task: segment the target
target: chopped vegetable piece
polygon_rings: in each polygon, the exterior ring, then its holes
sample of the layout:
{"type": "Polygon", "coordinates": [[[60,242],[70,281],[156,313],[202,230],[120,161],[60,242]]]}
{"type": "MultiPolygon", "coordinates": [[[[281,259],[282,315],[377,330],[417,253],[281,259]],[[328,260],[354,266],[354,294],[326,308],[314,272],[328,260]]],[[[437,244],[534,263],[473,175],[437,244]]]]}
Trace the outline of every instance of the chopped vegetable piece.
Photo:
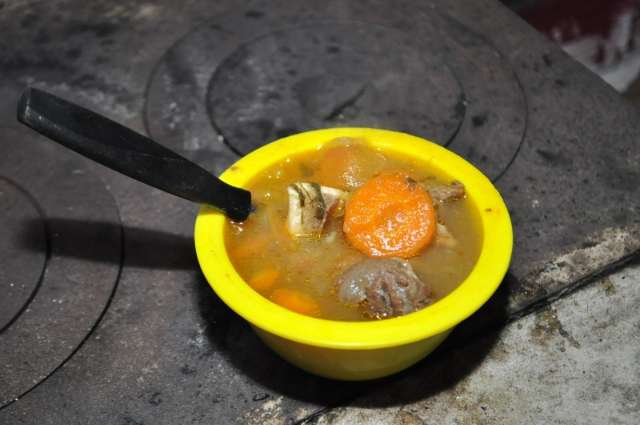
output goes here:
{"type": "Polygon", "coordinates": [[[279,271],[275,269],[264,269],[251,277],[248,282],[251,287],[258,291],[264,291],[271,288],[275,283],[280,275],[279,271]]]}
{"type": "Polygon", "coordinates": [[[324,200],[327,211],[331,212],[333,217],[338,217],[344,214],[344,204],[347,198],[348,193],[344,191],[330,187],[324,186],[320,186],[322,196],[324,200]]]}
{"type": "Polygon", "coordinates": [[[340,200],[346,198],[346,193],[340,190],[320,185],[316,183],[302,182],[297,182],[288,186],[289,204],[289,208],[287,220],[287,226],[290,233],[295,236],[300,237],[318,237],[321,233],[329,211],[340,200]]]}
{"type": "Polygon", "coordinates": [[[457,241],[445,225],[437,223],[437,230],[434,244],[450,249],[454,249],[458,244],[457,241]]]}
{"type": "Polygon", "coordinates": [[[346,206],[343,229],[348,240],[354,247],[371,257],[397,257],[408,258],[417,254],[431,242],[435,234],[436,224],[435,211],[431,197],[425,190],[406,174],[398,172],[378,176],[368,181],[355,192],[346,206]]]}
{"type": "Polygon", "coordinates": [[[274,290],[270,298],[274,302],[288,309],[305,315],[316,316],[320,314],[320,307],[313,299],[301,292],[286,288],[279,288],[274,290]]]}
{"type": "Polygon", "coordinates": [[[354,149],[349,146],[337,146],[327,150],[319,166],[317,173],[318,179],[323,183],[343,189],[351,189],[361,184],[357,177],[360,172],[360,168],[358,164],[354,149]]]}
{"type": "Polygon", "coordinates": [[[457,181],[453,181],[452,183],[447,185],[441,184],[436,185],[428,188],[427,190],[431,196],[433,201],[440,203],[453,201],[458,200],[464,198],[466,194],[464,185],[457,181]]]}
{"type": "Polygon", "coordinates": [[[251,238],[247,238],[232,251],[232,256],[238,258],[246,258],[257,255],[265,249],[270,239],[269,235],[265,234],[251,238]]]}
{"type": "Polygon", "coordinates": [[[363,141],[356,139],[340,139],[333,142],[335,146],[328,147],[319,163],[315,176],[320,183],[345,190],[353,190],[360,186],[367,180],[374,175],[382,171],[386,163],[386,158],[374,150],[367,147],[363,141]]]}
{"type": "Polygon", "coordinates": [[[281,216],[279,211],[274,206],[268,206],[264,208],[267,219],[269,232],[268,233],[276,246],[290,248],[294,246],[293,240],[290,236],[285,218],[281,216]]]}

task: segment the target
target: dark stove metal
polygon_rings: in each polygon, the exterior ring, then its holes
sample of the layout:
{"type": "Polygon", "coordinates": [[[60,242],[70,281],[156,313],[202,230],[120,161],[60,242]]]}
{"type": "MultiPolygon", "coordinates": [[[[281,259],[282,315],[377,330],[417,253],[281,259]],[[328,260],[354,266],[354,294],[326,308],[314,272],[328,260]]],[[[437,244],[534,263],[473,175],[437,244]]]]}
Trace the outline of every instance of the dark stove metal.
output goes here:
{"type": "Polygon", "coordinates": [[[0,302],[0,354],[1,364],[0,407],[7,405],[41,382],[64,363],[86,339],[107,306],[112,295],[120,272],[121,242],[118,213],[112,197],[101,182],[88,173],[83,163],[65,157],[47,141],[26,129],[0,128],[4,155],[0,159],[0,204],[3,212],[0,230],[1,285],[2,295],[0,302]],[[89,233],[75,231],[88,222],[96,224],[89,233]],[[105,260],[97,263],[85,259],[99,258],[105,260]],[[104,223],[116,223],[115,231],[104,223]],[[38,161],[45,158],[51,163],[45,164],[38,161]]]}
{"type": "MultiPolygon", "coordinates": [[[[0,209],[0,289],[0,423],[119,423],[257,423],[294,421],[368,389],[365,385],[337,383],[312,377],[284,363],[264,347],[247,326],[215,297],[198,272],[190,237],[195,208],[91,164],[15,125],[15,103],[23,86],[33,84],[83,104],[134,128],[145,124],[151,137],[218,173],[242,154],[276,137],[313,126],[370,125],[412,132],[443,144],[465,156],[496,181],[512,212],[517,241],[511,270],[496,298],[472,321],[467,321],[450,341],[456,345],[531,308],[629,260],[640,247],[639,149],[634,143],[640,133],[636,110],[493,1],[377,1],[169,2],[102,1],[56,0],[48,2],[0,3],[0,52],[0,116],[5,126],[0,128],[0,209]],[[403,97],[386,94],[403,90],[403,97]]],[[[425,381],[447,386],[446,377],[427,376],[428,369],[419,365],[406,373],[423,375],[425,381]]],[[[482,356],[464,359],[468,371],[482,356]]],[[[402,383],[405,373],[389,379],[402,383]]]]}
{"type": "Polygon", "coordinates": [[[39,286],[46,261],[48,250],[45,223],[36,200],[32,198],[31,194],[4,176],[0,181],[0,192],[3,200],[2,219],[0,226],[4,233],[0,239],[1,246],[0,251],[0,278],[3,283],[3,296],[0,300],[0,333],[4,332],[19,316],[27,307],[39,286]],[[15,251],[16,242],[26,231],[30,233],[32,245],[36,250],[15,251]]]}
{"type": "Polygon", "coordinates": [[[385,25],[379,16],[363,16],[367,21],[346,20],[341,9],[335,12],[292,6],[276,14],[254,13],[244,10],[220,16],[194,30],[169,50],[155,71],[148,90],[146,122],[151,136],[177,149],[245,154],[270,141],[307,129],[343,126],[364,126],[399,130],[418,135],[450,147],[475,163],[490,177],[496,179],[507,169],[517,152],[525,132],[527,117],[525,98],[514,71],[492,45],[452,18],[433,10],[424,15],[421,35],[385,25]]]}
{"type": "Polygon", "coordinates": [[[311,128],[351,126],[397,128],[412,133],[429,133],[434,140],[451,141],[457,132],[464,117],[466,103],[461,85],[439,55],[420,55],[428,45],[418,45],[410,35],[394,29],[357,22],[327,22],[303,24],[276,32],[268,33],[240,46],[214,70],[206,95],[207,111],[214,127],[232,150],[242,155],[265,143],[311,128]]]}

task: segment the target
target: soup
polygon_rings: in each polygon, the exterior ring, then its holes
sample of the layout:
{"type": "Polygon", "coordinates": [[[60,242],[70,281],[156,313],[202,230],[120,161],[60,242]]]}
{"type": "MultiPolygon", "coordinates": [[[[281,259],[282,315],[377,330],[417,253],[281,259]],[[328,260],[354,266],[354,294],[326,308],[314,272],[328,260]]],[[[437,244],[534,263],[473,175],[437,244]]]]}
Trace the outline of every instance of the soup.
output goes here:
{"type": "Polygon", "coordinates": [[[233,265],[246,282],[265,297],[291,310],[325,319],[349,321],[379,319],[410,313],[445,296],[464,280],[478,258],[481,242],[478,218],[465,195],[463,186],[413,160],[374,149],[365,140],[343,138],[327,142],[321,149],[290,157],[260,174],[248,185],[256,209],[244,223],[229,222],[225,231],[225,243],[233,265]],[[393,222],[381,222],[378,216],[395,218],[393,222]]]}

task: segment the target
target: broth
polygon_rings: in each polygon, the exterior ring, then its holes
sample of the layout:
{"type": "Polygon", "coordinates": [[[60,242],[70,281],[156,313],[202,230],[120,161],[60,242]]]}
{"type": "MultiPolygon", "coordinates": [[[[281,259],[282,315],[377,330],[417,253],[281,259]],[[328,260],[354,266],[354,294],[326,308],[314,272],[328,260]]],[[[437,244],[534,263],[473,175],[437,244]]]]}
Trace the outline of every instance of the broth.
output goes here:
{"type": "MultiPolygon", "coordinates": [[[[340,275],[349,267],[369,257],[350,245],[343,233],[343,217],[329,216],[320,237],[292,237],[287,230],[288,199],[287,186],[298,181],[314,182],[352,192],[369,179],[386,172],[402,171],[426,188],[450,183],[449,179],[413,160],[377,150],[362,141],[340,139],[326,143],[321,149],[290,157],[258,175],[247,187],[251,192],[256,209],[244,223],[228,222],[225,232],[225,241],[230,258],[238,273],[259,293],[277,303],[287,297],[297,297],[298,312],[327,319],[348,321],[367,320],[358,306],[341,304],[336,295],[336,283],[340,275]]],[[[478,258],[482,238],[477,215],[466,197],[459,200],[437,204],[437,219],[455,238],[456,244],[452,247],[433,241],[417,255],[408,259],[416,275],[431,288],[434,300],[440,299],[456,288],[467,276],[478,258]]]]}

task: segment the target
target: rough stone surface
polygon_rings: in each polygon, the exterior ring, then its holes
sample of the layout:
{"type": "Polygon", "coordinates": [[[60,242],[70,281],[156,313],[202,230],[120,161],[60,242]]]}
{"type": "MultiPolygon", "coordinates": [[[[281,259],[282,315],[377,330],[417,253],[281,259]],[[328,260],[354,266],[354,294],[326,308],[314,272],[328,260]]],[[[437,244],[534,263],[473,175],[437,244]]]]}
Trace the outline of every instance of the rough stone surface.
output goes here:
{"type": "Polygon", "coordinates": [[[483,362],[463,376],[455,372],[477,352],[485,350],[486,338],[428,361],[406,373],[406,378],[390,385],[380,385],[374,392],[352,402],[349,407],[338,408],[306,422],[319,425],[486,424],[636,424],[640,415],[640,319],[640,266],[636,265],[596,282],[585,288],[511,324],[500,332],[499,338],[485,354],[483,362]]]}

